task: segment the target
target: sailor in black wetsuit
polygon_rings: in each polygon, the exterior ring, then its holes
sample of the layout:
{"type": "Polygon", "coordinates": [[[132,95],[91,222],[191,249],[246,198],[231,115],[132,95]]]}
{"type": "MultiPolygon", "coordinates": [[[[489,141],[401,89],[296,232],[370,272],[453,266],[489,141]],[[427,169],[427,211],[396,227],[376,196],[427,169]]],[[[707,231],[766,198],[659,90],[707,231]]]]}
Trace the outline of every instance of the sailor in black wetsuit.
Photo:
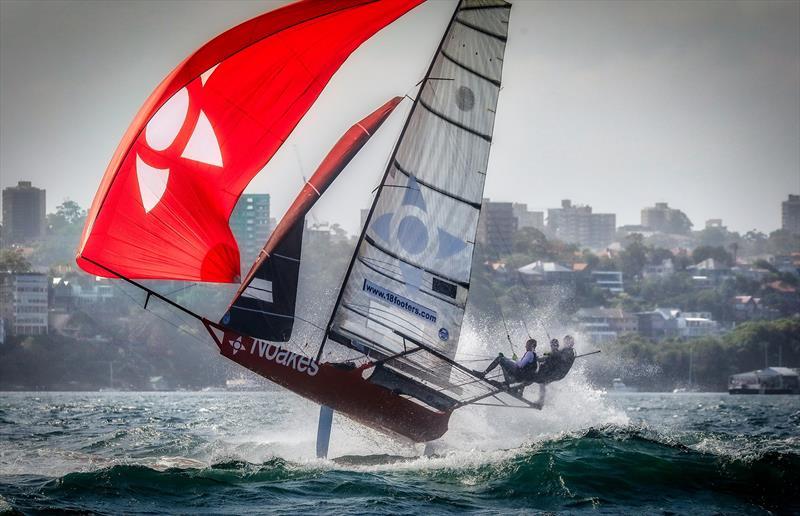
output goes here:
{"type": "Polygon", "coordinates": [[[572,336],[568,335],[564,339],[564,349],[559,350],[559,343],[557,339],[551,339],[551,353],[544,357],[537,373],[531,377],[530,383],[538,383],[540,386],[540,393],[539,398],[535,404],[540,408],[543,406],[546,394],[546,384],[563,379],[571,368],[576,357],[574,349],[574,340],[572,336]]]}

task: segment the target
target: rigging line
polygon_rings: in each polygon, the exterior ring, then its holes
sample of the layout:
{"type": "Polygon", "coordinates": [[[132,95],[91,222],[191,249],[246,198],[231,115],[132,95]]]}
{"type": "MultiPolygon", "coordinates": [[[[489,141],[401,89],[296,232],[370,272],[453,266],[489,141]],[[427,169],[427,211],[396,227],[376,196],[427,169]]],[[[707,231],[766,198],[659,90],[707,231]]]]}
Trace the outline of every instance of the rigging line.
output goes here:
{"type": "Polygon", "coordinates": [[[458,353],[457,355],[461,357],[483,358],[493,358],[493,356],[491,355],[486,354],[468,353],[458,353]]]}
{"type": "Polygon", "coordinates": [[[509,329],[503,310],[502,306],[492,284],[491,279],[489,279],[488,284],[490,292],[492,293],[500,313],[507,338],[512,355],[513,356],[515,352],[514,351],[509,329]]]}
{"type": "MultiPolygon", "coordinates": [[[[495,234],[499,236],[502,241],[503,246],[506,250],[506,254],[510,256],[513,254],[513,246],[506,241],[505,237],[501,231],[497,231],[498,228],[497,221],[494,221],[495,234]]],[[[515,269],[518,277],[523,286],[528,298],[528,303],[532,305],[532,302],[530,298],[529,288],[521,272],[517,269],[515,269]]],[[[519,318],[530,340],[532,337],[530,330],[524,317],[520,316],[519,318]]],[[[512,288],[511,300],[520,307],[521,303],[517,299],[512,288]]],[[[500,252],[496,253],[499,262],[500,260],[500,252]]],[[[502,315],[502,307],[500,307],[501,313],[502,315]]],[[[489,222],[487,218],[487,224],[489,222]]]]}
{"type": "Polygon", "coordinates": [[[518,405],[499,404],[495,404],[479,402],[473,402],[468,405],[478,406],[495,407],[504,408],[536,410],[542,410],[539,408],[534,406],[518,405]]]}
{"type": "Polygon", "coordinates": [[[198,285],[199,284],[195,282],[176,289],[172,291],[166,293],[163,295],[168,296],[173,295],[187,289],[194,287],[198,285]]]}
{"type": "MultiPolygon", "coordinates": [[[[513,357],[515,353],[510,335],[509,329],[502,305],[501,304],[498,296],[494,288],[491,277],[487,277],[487,283],[500,313],[503,324],[511,352],[513,357]]],[[[484,212],[485,218],[488,225],[490,219],[488,215],[488,211],[484,212]]],[[[525,325],[526,332],[530,339],[530,333],[525,325]]],[[[497,253],[498,261],[500,261],[499,253],[497,253]]],[[[521,318],[523,323],[524,325],[524,319],[521,318]]],[[[496,220],[495,222],[495,230],[496,228],[496,220]]],[[[488,240],[488,234],[487,236],[487,242],[488,240]]],[[[512,301],[513,299],[513,293],[512,295],[512,301]]],[[[497,234],[502,234],[498,232],[497,234]]]]}
{"type": "MultiPolygon", "coordinates": [[[[298,145],[293,143],[292,146],[294,150],[296,160],[298,165],[297,172],[301,179],[301,191],[308,182],[305,173],[305,168],[302,161],[298,145]]],[[[313,205],[307,212],[310,216],[314,224],[320,223],[313,210],[313,205]]],[[[312,188],[314,188],[312,184],[312,188]]]]}
{"type": "Polygon", "coordinates": [[[233,309],[257,313],[273,316],[294,319],[305,323],[321,331],[325,331],[325,328],[318,325],[306,319],[300,317],[296,315],[292,315],[280,314],[272,312],[250,308],[243,307],[239,306],[232,306],[231,309],[233,309]]]}
{"type": "MultiPolygon", "coordinates": [[[[195,334],[189,332],[180,326],[159,315],[159,314],[147,308],[142,307],[143,310],[172,326],[181,332],[206,346],[206,341],[202,340],[195,334]]],[[[138,306],[140,305],[139,301],[134,297],[118,285],[112,284],[113,287],[129,298],[132,302],[138,306]]]]}
{"type": "MultiPolygon", "coordinates": [[[[390,164],[397,151],[399,143],[405,129],[405,128],[395,137],[392,148],[393,152],[389,153],[383,166],[386,171],[382,179],[371,192],[371,194],[375,194],[379,190],[386,179],[388,177],[390,164]]],[[[416,87],[415,85],[404,94],[404,101],[406,97],[413,103],[407,119],[406,123],[407,125],[409,120],[413,111],[414,103],[417,101],[407,93],[416,87]]]]}

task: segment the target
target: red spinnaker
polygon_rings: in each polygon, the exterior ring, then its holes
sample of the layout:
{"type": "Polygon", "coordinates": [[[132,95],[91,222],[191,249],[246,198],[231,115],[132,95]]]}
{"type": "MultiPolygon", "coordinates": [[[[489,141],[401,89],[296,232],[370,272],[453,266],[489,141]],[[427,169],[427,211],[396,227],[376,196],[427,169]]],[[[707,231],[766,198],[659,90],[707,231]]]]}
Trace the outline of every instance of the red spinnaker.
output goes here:
{"type": "Polygon", "coordinates": [[[218,36],[185,60],[150,95],[125,134],[110,163],[89,213],[77,257],[78,266],[92,274],[114,277],[109,271],[95,265],[90,260],[128,278],[171,279],[212,282],[235,282],[239,280],[239,251],[227,221],[244,188],[272,157],[316,99],[341,64],[364,41],[424,0],[306,0],[272,11],[244,23],[218,36]]]}

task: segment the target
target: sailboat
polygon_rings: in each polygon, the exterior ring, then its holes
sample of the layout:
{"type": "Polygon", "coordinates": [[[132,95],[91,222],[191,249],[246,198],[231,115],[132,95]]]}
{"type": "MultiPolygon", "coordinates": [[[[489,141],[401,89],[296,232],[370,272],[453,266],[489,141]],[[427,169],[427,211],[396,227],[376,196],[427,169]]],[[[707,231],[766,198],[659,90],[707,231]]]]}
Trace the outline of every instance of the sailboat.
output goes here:
{"type": "Polygon", "coordinates": [[[308,284],[302,246],[306,213],[404,98],[391,99],[349,129],[330,151],[275,228],[249,272],[240,279],[238,248],[228,225],[229,216],[246,185],[271,158],[315,100],[331,76],[358,45],[423,1],[419,0],[307,0],[269,12],[223,33],[186,59],[151,94],[129,128],[112,159],[88,216],[76,263],[89,273],[124,280],[146,292],[145,309],[153,297],[200,321],[225,357],[321,406],[317,454],[325,455],[334,410],[366,426],[415,442],[433,441],[445,434],[453,410],[472,404],[530,407],[535,404],[485,379],[455,359],[470,285],[472,259],[499,94],[511,5],[503,0],[459,0],[417,93],[377,190],[327,320],[316,323],[303,316],[297,293],[315,289],[308,284]],[[239,283],[237,294],[220,318],[200,315],[141,283],[144,278],[239,283]],[[319,337],[309,350],[308,334],[319,337]]]}

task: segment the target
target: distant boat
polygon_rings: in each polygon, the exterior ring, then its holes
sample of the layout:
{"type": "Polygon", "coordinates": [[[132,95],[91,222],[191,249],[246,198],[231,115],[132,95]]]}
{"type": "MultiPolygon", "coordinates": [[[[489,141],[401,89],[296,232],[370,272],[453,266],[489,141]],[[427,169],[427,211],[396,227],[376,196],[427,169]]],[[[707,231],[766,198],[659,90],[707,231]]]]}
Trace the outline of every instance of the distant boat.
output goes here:
{"type": "Polygon", "coordinates": [[[767,368],[733,375],[729,377],[728,392],[731,394],[800,394],[800,382],[798,370],[785,367],[769,367],[767,368]]]}
{"type": "Polygon", "coordinates": [[[612,391],[617,392],[637,392],[637,388],[628,386],[619,378],[614,378],[612,381],[612,391]]]}

